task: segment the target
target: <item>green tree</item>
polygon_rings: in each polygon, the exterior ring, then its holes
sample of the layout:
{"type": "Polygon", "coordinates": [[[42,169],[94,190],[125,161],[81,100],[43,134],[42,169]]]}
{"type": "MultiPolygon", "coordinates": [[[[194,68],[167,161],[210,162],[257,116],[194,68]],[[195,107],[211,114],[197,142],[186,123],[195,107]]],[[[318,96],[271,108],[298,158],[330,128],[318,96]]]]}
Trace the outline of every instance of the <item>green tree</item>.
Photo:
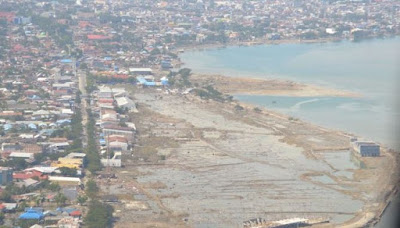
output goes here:
{"type": "Polygon", "coordinates": [[[182,77],[187,78],[189,77],[191,73],[191,69],[187,68],[182,68],[184,69],[180,69],[178,72],[178,75],[179,73],[182,77]]]}
{"type": "Polygon", "coordinates": [[[22,170],[26,168],[27,168],[28,165],[24,158],[14,158],[11,160],[9,160],[7,166],[15,168],[17,170],[22,170]]]}
{"type": "Polygon", "coordinates": [[[78,91],[75,99],[75,103],[80,104],[81,102],[81,95],[80,97],[81,93],[82,92],[78,91]]]}
{"type": "Polygon", "coordinates": [[[110,205],[103,203],[100,202],[96,200],[91,202],[89,206],[89,210],[85,218],[84,219],[86,225],[90,228],[97,228],[101,227],[106,228],[111,227],[112,223],[112,217],[113,209],[110,205]]]}
{"type": "Polygon", "coordinates": [[[64,206],[67,200],[67,198],[64,194],[60,193],[59,193],[55,196],[55,200],[57,204],[57,206],[64,206]]]}
{"type": "Polygon", "coordinates": [[[87,69],[88,69],[88,65],[85,63],[81,63],[79,67],[79,68],[84,70],[87,69]]]}
{"type": "Polygon", "coordinates": [[[45,161],[46,157],[47,156],[43,153],[36,153],[38,154],[34,154],[35,164],[39,164],[44,161],[45,161]]]}
{"type": "Polygon", "coordinates": [[[95,121],[90,109],[86,110],[88,111],[89,120],[86,127],[87,127],[88,141],[87,146],[85,150],[86,156],[88,163],[88,170],[93,174],[102,169],[102,166],[96,142],[95,129],[95,121]]]}
{"type": "Polygon", "coordinates": [[[75,168],[61,167],[59,169],[62,175],[65,176],[73,177],[77,176],[77,170],[75,168]]]}
{"type": "Polygon", "coordinates": [[[85,203],[88,199],[89,198],[85,195],[81,196],[83,195],[79,195],[77,198],[77,203],[78,201],[79,205],[84,205],[85,203]]]}
{"type": "Polygon", "coordinates": [[[57,183],[53,183],[55,182],[51,183],[47,186],[47,190],[48,189],[53,192],[57,192],[60,191],[61,188],[59,184],[57,183]]]}
{"type": "Polygon", "coordinates": [[[28,203],[26,201],[22,201],[22,202],[18,204],[17,211],[24,211],[27,206],[28,208],[28,203]]]}
{"type": "Polygon", "coordinates": [[[1,194],[0,200],[1,199],[3,201],[8,203],[13,202],[12,195],[13,194],[9,191],[3,191],[1,194]]]}
{"type": "Polygon", "coordinates": [[[87,73],[86,82],[86,89],[89,94],[95,90],[96,90],[97,86],[96,85],[95,75],[91,74],[92,73],[87,73]]]}
{"type": "Polygon", "coordinates": [[[19,220],[18,223],[19,227],[24,228],[28,228],[36,224],[38,224],[38,221],[36,220],[29,219],[31,220],[19,220]]]}
{"type": "Polygon", "coordinates": [[[1,211],[0,213],[0,224],[3,224],[4,223],[4,219],[5,217],[3,213],[1,211]]]}
{"type": "Polygon", "coordinates": [[[161,52],[158,48],[154,48],[150,53],[150,55],[157,55],[161,54],[161,52]]]}
{"type": "Polygon", "coordinates": [[[87,181],[85,189],[85,192],[88,197],[92,199],[96,197],[99,191],[99,188],[94,180],[91,179],[87,181]]]}

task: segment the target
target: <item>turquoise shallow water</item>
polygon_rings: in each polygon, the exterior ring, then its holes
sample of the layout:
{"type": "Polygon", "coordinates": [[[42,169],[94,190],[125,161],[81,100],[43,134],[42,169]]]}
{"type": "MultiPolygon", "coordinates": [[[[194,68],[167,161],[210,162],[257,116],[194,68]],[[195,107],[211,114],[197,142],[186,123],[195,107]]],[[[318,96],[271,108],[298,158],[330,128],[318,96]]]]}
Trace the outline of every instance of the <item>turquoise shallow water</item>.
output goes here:
{"type": "Polygon", "coordinates": [[[222,49],[212,49],[186,52],[181,55],[182,61],[195,72],[199,73],[222,74],[233,77],[240,76],[285,79],[356,92],[363,96],[359,98],[317,97],[302,97],[234,95],[237,99],[271,109],[324,126],[353,133],[371,140],[379,142],[396,149],[400,149],[397,139],[400,127],[400,118],[398,93],[400,78],[400,38],[382,40],[374,40],[358,43],[348,42],[313,44],[297,44],[267,45],[247,47],[230,47],[222,49]]]}

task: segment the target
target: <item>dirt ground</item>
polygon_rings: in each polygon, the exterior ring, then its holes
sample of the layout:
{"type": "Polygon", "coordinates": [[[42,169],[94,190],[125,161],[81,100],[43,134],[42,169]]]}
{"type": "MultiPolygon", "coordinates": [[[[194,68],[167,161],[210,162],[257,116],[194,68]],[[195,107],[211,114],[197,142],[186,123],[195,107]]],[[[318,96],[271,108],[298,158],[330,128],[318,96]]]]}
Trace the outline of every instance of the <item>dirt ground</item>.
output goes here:
{"type": "Polygon", "coordinates": [[[349,150],[349,136],[342,132],[332,131],[265,110],[255,112],[251,106],[244,106],[244,111],[238,111],[234,108],[238,103],[222,103],[211,101],[205,101],[191,95],[167,94],[163,91],[148,89],[139,89],[134,92],[139,112],[132,115],[138,131],[136,146],[131,153],[124,154],[123,168],[113,170],[118,178],[101,184],[103,192],[117,196],[120,202],[114,204],[117,227],[242,227],[243,221],[259,217],[269,220],[273,220],[297,217],[312,218],[329,218],[330,224],[323,226],[362,224],[379,214],[394,178],[390,172],[396,166],[394,156],[383,149],[381,158],[360,158],[349,150]]]}

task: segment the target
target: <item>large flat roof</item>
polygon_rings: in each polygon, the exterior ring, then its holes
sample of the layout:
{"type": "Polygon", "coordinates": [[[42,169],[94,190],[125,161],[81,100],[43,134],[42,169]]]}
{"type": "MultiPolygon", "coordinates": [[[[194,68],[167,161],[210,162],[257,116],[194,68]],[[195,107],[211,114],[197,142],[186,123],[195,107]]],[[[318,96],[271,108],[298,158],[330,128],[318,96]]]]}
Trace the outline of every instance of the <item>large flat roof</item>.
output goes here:
{"type": "Polygon", "coordinates": [[[150,68],[129,68],[129,71],[133,72],[137,71],[140,72],[147,71],[152,72],[152,69],[150,68]]]}

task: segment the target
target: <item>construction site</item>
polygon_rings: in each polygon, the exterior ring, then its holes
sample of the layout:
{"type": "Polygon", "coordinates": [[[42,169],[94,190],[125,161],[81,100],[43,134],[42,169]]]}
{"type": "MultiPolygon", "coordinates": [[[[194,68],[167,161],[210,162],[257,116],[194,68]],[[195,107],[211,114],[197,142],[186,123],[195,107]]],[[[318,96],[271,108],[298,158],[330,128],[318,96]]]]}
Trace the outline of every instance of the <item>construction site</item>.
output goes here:
{"type": "Polygon", "coordinates": [[[162,89],[130,88],[130,93],[137,105],[138,113],[130,113],[131,121],[135,123],[137,131],[134,146],[131,152],[122,154],[122,167],[106,171],[115,174],[115,178],[99,178],[98,182],[115,209],[116,227],[270,227],[276,221],[287,221],[294,218],[302,218],[298,221],[323,221],[311,225],[315,227],[359,227],[369,223],[379,217],[386,205],[397,177],[392,175],[392,170],[396,169],[397,160],[395,154],[382,147],[380,157],[357,157],[351,150],[349,141],[352,136],[342,132],[325,129],[287,116],[235,102],[218,102],[210,100],[203,100],[192,94],[172,93],[162,89]],[[256,218],[264,223],[251,223],[256,218]]]}

